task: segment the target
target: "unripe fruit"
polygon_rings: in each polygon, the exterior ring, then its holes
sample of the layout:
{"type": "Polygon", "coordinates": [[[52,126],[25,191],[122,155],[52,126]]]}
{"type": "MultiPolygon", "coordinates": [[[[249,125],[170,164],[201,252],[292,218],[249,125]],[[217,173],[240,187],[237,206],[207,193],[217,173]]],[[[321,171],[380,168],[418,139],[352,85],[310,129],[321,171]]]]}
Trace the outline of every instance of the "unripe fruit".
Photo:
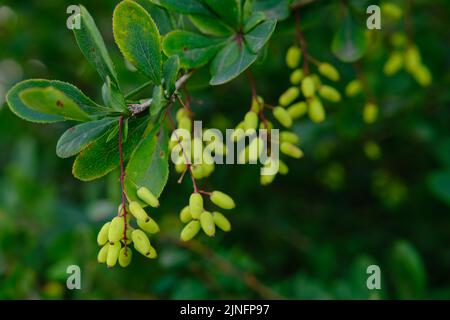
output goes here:
{"type": "Polygon", "coordinates": [[[125,268],[126,267],[131,263],[132,255],[132,250],[127,247],[125,247],[120,250],[118,261],[120,266],[125,268]]]}
{"type": "Polygon", "coordinates": [[[123,236],[124,231],[125,227],[125,221],[123,217],[115,217],[111,222],[111,224],[109,228],[108,237],[109,242],[116,242],[120,240],[123,236]]]}
{"type": "Polygon", "coordinates": [[[268,120],[264,121],[263,120],[260,124],[259,128],[262,129],[268,130],[272,130],[274,126],[273,126],[272,122],[271,122],[268,120]]]}
{"type": "Polygon", "coordinates": [[[127,245],[131,244],[132,241],[131,234],[134,229],[129,225],[127,226],[126,235],[126,241],[125,243],[125,239],[121,239],[121,242],[125,244],[126,243],[127,245]]]}
{"type": "Polygon", "coordinates": [[[291,74],[290,79],[291,84],[296,85],[300,84],[301,80],[302,80],[304,75],[303,70],[299,69],[297,69],[291,74]]]}
{"type": "Polygon", "coordinates": [[[191,165],[192,174],[195,179],[202,179],[204,177],[204,173],[202,165],[193,165],[192,167],[191,165]]]}
{"type": "Polygon", "coordinates": [[[249,163],[256,163],[260,155],[260,147],[259,149],[260,141],[260,137],[254,137],[251,141],[247,148],[248,148],[248,159],[249,163]]]}
{"type": "Polygon", "coordinates": [[[280,142],[288,142],[294,144],[298,144],[300,141],[300,139],[298,135],[292,132],[288,131],[283,131],[281,132],[280,133],[280,142]]]}
{"type": "Polygon", "coordinates": [[[360,81],[358,80],[353,80],[347,84],[345,91],[346,91],[346,95],[349,97],[353,97],[360,93],[362,89],[362,86],[360,81]]]}
{"type": "Polygon", "coordinates": [[[319,90],[319,94],[324,98],[332,102],[334,102],[336,103],[341,101],[341,96],[339,92],[334,88],[330,86],[324,85],[322,85],[319,90]]]}
{"type": "Polygon", "coordinates": [[[219,191],[215,191],[211,193],[210,199],[214,204],[223,209],[229,210],[235,208],[235,203],[233,199],[231,197],[224,193],[219,191]]]}
{"type": "Polygon", "coordinates": [[[183,118],[187,118],[189,117],[189,113],[185,108],[181,108],[177,111],[176,115],[176,119],[179,124],[183,118]]]}
{"type": "Polygon", "coordinates": [[[282,106],[287,106],[297,99],[300,94],[299,88],[297,87],[291,87],[285,91],[280,97],[279,100],[279,104],[282,106]]]}
{"type": "Polygon", "coordinates": [[[313,80],[315,87],[316,92],[322,85],[322,83],[320,77],[316,74],[312,74],[311,77],[313,80]]]}
{"type": "Polygon", "coordinates": [[[281,160],[279,160],[279,173],[283,175],[284,175],[288,174],[289,170],[288,166],[281,160]]]}
{"type": "Polygon", "coordinates": [[[264,105],[264,101],[262,97],[258,96],[257,97],[252,99],[251,111],[256,112],[254,113],[259,113],[260,111],[264,105]]]}
{"type": "Polygon", "coordinates": [[[231,231],[231,225],[228,219],[222,214],[218,212],[214,212],[213,215],[213,220],[216,226],[222,230],[222,231],[227,232],[231,231]]]}
{"type": "Polygon", "coordinates": [[[401,48],[405,46],[406,45],[408,41],[406,35],[402,32],[394,32],[390,38],[390,41],[393,46],[397,48],[401,48]]]}
{"type": "Polygon", "coordinates": [[[385,63],[383,71],[385,75],[391,76],[398,72],[402,67],[403,63],[403,56],[402,54],[398,52],[393,52],[390,56],[386,63],[385,63]]]}
{"type": "Polygon", "coordinates": [[[364,151],[367,157],[371,160],[377,160],[381,157],[382,153],[380,146],[374,141],[369,141],[364,144],[364,151]]]}
{"type": "Polygon", "coordinates": [[[182,118],[179,123],[178,126],[179,129],[183,129],[189,131],[187,132],[191,132],[192,126],[192,122],[190,118],[186,117],[187,118],[182,118]]]}
{"type": "Polygon", "coordinates": [[[107,259],[108,251],[110,245],[107,243],[100,249],[98,254],[97,259],[99,263],[105,263],[107,259]]]}
{"type": "Polygon", "coordinates": [[[258,125],[258,116],[255,112],[251,111],[245,115],[244,122],[245,129],[256,129],[258,125]]]}
{"type": "Polygon", "coordinates": [[[396,20],[400,19],[403,15],[403,12],[401,8],[395,4],[393,3],[384,3],[381,5],[381,9],[383,16],[386,16],[395,20],[396,20]]]}
{"type": "Polygon", "coordinates": [[[200,214],[204,211],[203,206],[203,199],[201,194],[199,193],[195,193],[191,194],[189,202],[189,208],[191,215],[194,219],[198,219],[200,218],[200,214]]]}
{"type": "Polygon", "coordinates": [[[283,142],[280,146],[280,151],[284,154],[294,158],[299,159],[303,156],[303,153],[299,148],[292,144],[287,142],[283,142]]]}
{"type": "Polygon", "coordinates": [[[306,102],[302,101],[297,103],[296,103],[289,107],[287,110],[292,119],[295,119],[299,118],[304,115],[307,111],[307,106],[306,102]]]}
{"type": "Polygon", "coordinates": [[[405,65],[405,69],[411,73],[415,73],[414,72],[421,64],[421,57],[417,47],[413,46],[409,46],[411,47],[408,47],[405,53],[404,61],[405,65]]]}
{"type": "Polygon", "coordinates": [[[137,223],[139,227],[140,228],[146,232],[153,234],[157,233],[161,230],[160,229],[158,225],[153,219],[149,217],[147,220],[145,220],[137,219],[137,223]]]}
{"type": "Polygon", "coordinates": [[[148,189],[146,187],[142,187],[137,190],[137,196],[143,201],[149,205],[155,208],[159,207],[160,205],[159,201],[155,195],[148,189]]]}
{"type": "Polygon", "coordinates": [[[203,230],[205,234],[211,237],[215,235],[215,225],[212,214],[209,212],[205,211],[201,214],[200,219],[200,223],[203,230]]]}
{"type": "Polygon", "coordinates": [[[110,268],[114,267],[116,265],[121,248],[120,242],[116,242],[113,244],[109,244],[109,245],[106,262],[107,266],[110,268]]]}
{"type": "Polygon", "coordinates": [[[272,183],[274,180],[276,176],[277,175],[261,175],[260,178],[260,182],[262,186],[266,186],[272,183]]]}
{"type": "Polygon", "coordinates": [[[286,56],[286,65],[290,68],[294,69],[294,68],[298,67],[299,64],[301,59],[301,51],[299,47],[295,46],[291,46],[288,50],[286,56]]]}
{"type": "Polygon", "coordinates": [[[100,230],[97,236],[97,244],[101,246],[108,242],[108,235],[111,222],[108,222],[104,224],[100,230]]]}
{"type": "Polygon", "coordinates": [[[308,111],[310,119],[314,122],[319,123],[324,121],[325,119],[325,111],[321,102],[317,97],[315,97],[308,102],[309,106],[309,110],[308,111]]]}
{"type": "Polygon", "coordinates": [[[132,232],[132,239],[135,247],[137,251],[144,255],[148,255],[151,249],[150,241],[149,240],[147,236],[142,230],[137,229],[132,232]]]}
{"type": "Polygon", "coordinates": [[[309,98],[313,96],[315,92],[315,86],[314,81],[311,76],[307,76],[302,80],[301,87],[303,95],[307,98],[309,98]]]}
{"type": "Polygon", "coordinates": [[[183,162],[181,162],[177,164],[176,163],[175,168],[176,172],[181,174],[182,173],[187,169],[187,167],[185,163],[183,162]]]}
{"type": "Polygon", "coordinates": [[[377,120],[378,116],[378,106],[372,103],[367,103],[364,108],[363,113],[363,117],[364,121],[368,124],[374,123],[377,120]]]}
{"type": "Polygon", "coordinates": [[[328,63],[321,63],[318,68],[319,72],[324,76],[333,81],[337,81],[341,78],[340,77],[339,73],[335,67],[328,63]]]}
{"type": "Polygon", "coordinates": [[[194,220],[190,222],[183,228],[180,237],[182,241],[188,241],[192,239],[196,236],[199,231],[201,227],[200,223],[198,220],[194,220]]]}
{"type": "Polygon", "coordinates": [[[429,86],[432,82],[432,76],[429,70],[426,66],[422,65],[420,65],[415,71],[413,74],[414,77],[419,84],[424,87],[429,86]]]}
{"type": "Polygon", "coordinates": [[[129,203],[129,207],[130,211],[135,218],[138,219],[143,220],[145,221],[148,217],[147,213],[145,211],[140,205],[138,202],[133,201],[129,203]]]}
{"type": "Polygon", "coordinates": [[[273,111],[273,114],[276,119],[284,126],[288,128],[290,128],[291,127],[293,122],[291,117],[287,110],[281,107],[275,107],[273,111]]]}
{"type": "Polygon", "coordinates": [[[182,223],[186,223],[192,220],[192,215],[191,217],[189,206],[185,206],[181,211],[179,216],[182,223]]]}

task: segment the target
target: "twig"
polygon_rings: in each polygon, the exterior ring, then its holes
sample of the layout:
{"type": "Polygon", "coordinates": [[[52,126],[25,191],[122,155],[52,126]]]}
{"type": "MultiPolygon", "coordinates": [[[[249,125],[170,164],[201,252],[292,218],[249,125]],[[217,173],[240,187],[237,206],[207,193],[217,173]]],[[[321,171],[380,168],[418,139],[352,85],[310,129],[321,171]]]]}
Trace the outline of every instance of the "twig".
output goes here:
{"type": "Polygon", "coordinates": [[[309,73],[309,55],[308,55],[306,42],[304,38],[303,34],[301,30],[301,23],[300,12],[297,8],[297,10],[295,10],[296,28],[296,33],[298,41],[300,45],[300,48],[304,57],[303,62],[304,60],[303,68],[306,75],[310,74],[309,73]]]}
{"type": "Polygon", "coordinates": [[[127,238],[126,234],[127,226],[127,221],[126,198],[125,188],[124,184],[125,174],[123,154],[123,125],[124,119],[122,115],[119,119],[119,133],[118,131],[119,139],[119,151],[120,169],[121,173],[120,178],[121,191],[122,199],[122,207],[119,213],[120,214],[121,214],[123,209],[124,228],[123,235],[123,236],[125,247],[125,252],[127,255],[127,238]]]}

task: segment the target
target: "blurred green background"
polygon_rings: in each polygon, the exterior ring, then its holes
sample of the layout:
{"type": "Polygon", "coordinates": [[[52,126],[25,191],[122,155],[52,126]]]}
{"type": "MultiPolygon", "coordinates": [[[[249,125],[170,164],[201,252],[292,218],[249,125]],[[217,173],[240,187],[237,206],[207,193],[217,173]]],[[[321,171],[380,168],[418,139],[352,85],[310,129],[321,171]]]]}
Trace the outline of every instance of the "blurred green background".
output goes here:
{"type": "MultiPolygon", "coordinates": [[[[182,227],[177,213],[187,202],[191,189],[188,178],[179,186],[173,173],[161,200],[161,208],[153,213],[164,231],[153,240],[160,255],[155,262],[136,255],[130,267],[110,270],[96,263],[96,234],[101,224],[115,214],[120,195],[117,172],[90,184],[77,181],[71,174],[72,159],[60,160],[54,152],[58,137],[69,127],[69,123],[44,126],[26,122],[13,115],[4,103],[6,91],[18,81],[30,78],[57,79],[73,83],[100,103],[100,80],[79,51],[71,31],[66,28],[66,8],[72,2],[48,0],[30,1],[2,0],[0,6],[0,299],[226,299],[259,298],[316,299],[421,298],[450,299],[450,109],[450,31],[448,24],[450,5],[448,1],[411,1],[415,41],[433,75],[433,84],[424,90],[404,71],[389,79],[381,72],[389,50],[385,36],[393,30],[404,30],[401,21],[376,32],[377,42],[360,63],[381,108],[381,118],[371,126],[362,121],[363,97],[345,100],[337,105],[327,104],[328,120],[320,126],[304,119],[296,125],[306,156],[302,161],[288,161],[290,172],[267,187],[260,187],[257,167],[220,166],[204,187],[224,190],[234,196],[239,207],[228,215],[233,225],[233,232],[208,239],[203,236],[184,246],[176,240],[182,227]],[[82,290],[66,290],[66,267],[73,264],[80,265],[82,272],[82,290]],[[379,264],[382,274],[382,290],[368,290],[366,269],[369,264],[379,264]],[[364,148],[368,141],[375,141],[381,148],[381,156],[370,158],[364,148]]],[[[251,95],[245,75],[228,85],[191,92],[195,114],[211,127],[232,128],[242,118],[250,103],[251,95]]],[[[344,78],[336,87],[342,91],[346,83],[355,78],[354,67],[337,61],[330,50],[333,33],[339,24],[340,1],[314,1],[302,9],[305,25],[304,33],[313,57],[335,63],[344,78]]],[[[268,102],[276,103],[278,97],[289,85],[289,71],[284,62],[285,52],[294,40],[293,18],[280,23],[263,62],[253,67],[259,94],[268,102]]],[[[143,77],[127,68],[112,38],[111,23],[112,11],[117,1],[81,1],[93,15],[107,43],[125,89],[130,90],[144,82],[143,77]]],[[[359,24],[365,29],[365,18],[362,14],[359,24]]]]}

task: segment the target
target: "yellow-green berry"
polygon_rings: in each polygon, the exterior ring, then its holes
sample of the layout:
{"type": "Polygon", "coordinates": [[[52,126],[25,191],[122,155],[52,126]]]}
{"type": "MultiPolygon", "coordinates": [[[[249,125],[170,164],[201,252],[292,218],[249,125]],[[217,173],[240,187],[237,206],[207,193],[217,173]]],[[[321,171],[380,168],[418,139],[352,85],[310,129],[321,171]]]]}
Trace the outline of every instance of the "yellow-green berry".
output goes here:
{"type": "Polygon", "coordinates": [[[281,107],[275,107],[273,111],[273,114],[276,119],[285,127],[289,128],[291,127],[293,122],[291,117],[287,110],[281,107]]]}
{"type": "Polygon", "coordinates": [[[231,229],[231,224],[227,218],[222,214],[218,212],[214,212],[213,215],[213,220],[216,226],[225,232],[229,232],[231,229]]]}
{"type": "Polygon", "coordinates": [[[319,98],[315,97],[314,98],[308,101],[309,109],[308,111],[310,119],[314,122],[319,123],[324,121],[326,116],[325,114],[325,110],[319,98]]]}
{"type": "Polygon", "coordinates": [[[180,217],[181,222],[186,223],[192,220],[192,217],[190,213],[190,208],[189,206],[185,206],[180,212],[179,219],[180,217]]]}
{"type": "Polygon", "coordinates": [[[107,243],[99,250],[98,254],[97,259],[99,263],[106,263],[108,253],[109,245],[110,247],[109,243],[107,243]]]}
{"type": "Polygon", "coordinates": [[[150,217],[145,220],[137,219],[137,223],[139,227],[140,228],[146,232],[149,233],[154,234],[159,232],[160,230],[158,224],[150,217]]]}
{"type": "Polygon", "coordinates": [[[123,217],[115,217],[111,222],[108,233],[108,238],[109,242],[116,242],[120,240],[123,236],[125,228],[125,221],[123,217]]]}
{"type": "Polygon", "coordinates": [[[133,216],[137,219],[143,220],[145,221],[148,217],[147,213],[145,211],[138,202],[132,201],[129,205],[129,209],[133,216]]]}
{"type": "Polygon", "coordinates": [[[256,129],[258,125],[258,116],[255,112],[251,111],[250,111],[245,115],[244,119],[244,123],[245,129],[249,130],[250,129],[256,129]]]}
{"type": "Polygon", "coordinates": [[[319,72],[324,76],[333,81],[338,81],[340,78],[339,72],[337,70],[334,66],[328,63],[321,63],[318,68],[319,72]]]}
{"type": "Polygon", "coordinates": [[[291,84],[296,85],[300,84],[302,79],[303,79],[304,74],[302,69],[298,69],[291,73],[290,80],[291,84]]]}
{"type": "Polygon", "coordinates": [[[307,111],[307,106],[306,102],[302,101],[301,101],[290,106],[287,110],[292,119],[296,119],[299,118],[304,115],[307,111]]]}
{"type": "Polygon", "coordinates": [[[352,81],[348,83],[345,89],[346,95],[349,97],[353,97],[360,93],[362,89],[362,87],[361,82],[358,80],[352,80],[352,81]]]}
{"type": "Polygon", "coordinates": [[[322,85],[319,89],[319,94],[324,98],[332,102],[334,102],[336,103],[341,101],[341,96],[339,92],[334,88],[330,86],[326,85],[322,85]]]}
{"type": "Polygon", "coordinates": [[[229,210],[235,208],[235,203],[233,199],[228,195],[222,192],[218,191],[213,191],[210,196],[210,199],[214,204],[223,209],[229,210]]]}
{"type": "Polygon", "coordinates": [[[209,212],[205,211],[201,214],[200,219],[200,223],[203,230],[205,234],[211,237],[215,235],[215,225],[212,214],[209,212]]]}
{"type": "Polygon", "coordinates": [[[300,94],[299,88],[297,87],[290,87],[280,96],[279,100],[279,104],[282,106],[287,106],[289,105],[297,99],[300,94]]]}
{"type": "Polygon", "coordinates": [[[97,236],[97,244],[101,246],[108,242],[108,235],[111,222],[108,222],[104,224],[100,230],[97,236]]]}
{"type": "Polygon", "coordinates": [[[190,222],[183,228],[180,237],[182,241],[188,241],[194,238],[200,230],[201,226],[199,221],[198,220],[194,220],[190,222]]]}
{"type": "Polygon", "coordinates": [[[136,250],[145,256],[149,255],[151,251],[151,245],[149,240],[147,236],[142,230],[136,229],[131,234],[134,246],[136,250]]]}
{"type": "Polygon", "coordinates": [[[376,104],[372,103],[367,103],[364,108],[363,113],[363,117],[364,121],[368,124],[372,124],[373,123],[377,120],[378,116],[378,107],[376,104]]]}
{"type": "Polygon", "coordinates": [[[201,218],[200,217],[200,214],[204,211],[203,206],[203,198],[201,194],[199,193],[195,193],[191,194],[189,202],[189,208],[192,218],[197,219],[201,218]]]}
{"type": "Polygon", "coordinates": [[[399,71],[402,67],[404,58],[403,59],[403,54],[398,52],[395,52],[391,54],[389,58],[386,62],[383,69],[384,74],[388,75],[389,76],[393,75],[399,71]]]}
{"type": "Polygon", "coordinates": [[[125,268],[126,267],[131,263],[132,257],[132,253],[131,249],[127,247],[123,247],[120,251],[118,260],[120,266],[125,268]]]}
{"type": "Polygon", "coordinates": [[[294,68],[298,67],[299,64],[301,59],[301,51],[299,47],[295,46],[291,46],[288,50],[286,56],[286,65],[290,68],[294,69],[294,68]]]}
{"type": "Polygon", "coordinates": [[[160,205],[158,198],[148,189],[146,187],[142,187],[137,190],[137,196],[143,201],[149,205],[155,208],[159,207],[160,205]]]}
{"type": "Polygon", "coordinates": [[[280,131],[280,136],[279,136],[281,144],[283,142],[288,142],[294,144],[298,144],[300,141],[300,139],[298,135],[293,132],[287,131],[282,131],[281,133],[280,131]]]}
{"type": "Polygon", "coordinates": [[[115,266],[117,262],[118,258],[121,248],[120,242],[116,242],[112,244],[109,244],[109,248],[108,249],[106,263],[109,268],[111,268],[115,266]]]}
{"type": "Polygon", "coordinates": [[[284,154],[294,158],[299,159],[303,156],[303,153],[301,149],[292,144],[287,142],[283,142],[280,146],[280,151],[284,154]]]}
{"type": "Polygon", "coordinates": [[[302,81],[301,86],[302,92],[305,97],[308,98],[312,97],[314,95],[316,88],[313,78],[310,76],[306,76],[302,81]]]}

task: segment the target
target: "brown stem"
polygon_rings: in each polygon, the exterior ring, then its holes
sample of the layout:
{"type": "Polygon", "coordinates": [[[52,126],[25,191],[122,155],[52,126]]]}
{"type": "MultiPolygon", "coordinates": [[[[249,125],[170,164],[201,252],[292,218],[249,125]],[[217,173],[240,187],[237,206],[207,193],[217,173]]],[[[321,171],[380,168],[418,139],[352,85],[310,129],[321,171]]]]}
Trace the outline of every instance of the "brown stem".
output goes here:
{"type": "Polygon", "coordinates": [[[303,35],[301,28],[301,23],[300,12],[297,8],[297,10],[295,10],[296,28],[296,34],[298,42],[299,42],[303,57],[304,57],[303,62],[303,68],[306,75],[310,74],[309,73],[309,55],[308,55],[306,42],[303,35]]]}
{"type": "MultiPolygon", "coordinates": [[[[124,163],[123,154],[123,133],[124,119],[122,115],[119,119],[119,157],[121,174],[120,175],[120,180],[122,199],[122,206],[124,222],[124,226],[123,237],[125,245],[125,253],[127,253],[127,238],[126,234],[127,226],[127,220],[126,199],[126,195],[124,183],[125,175],[124,163]]],[[[120,211],[119,214],[121,213],[120,211]]]]}

